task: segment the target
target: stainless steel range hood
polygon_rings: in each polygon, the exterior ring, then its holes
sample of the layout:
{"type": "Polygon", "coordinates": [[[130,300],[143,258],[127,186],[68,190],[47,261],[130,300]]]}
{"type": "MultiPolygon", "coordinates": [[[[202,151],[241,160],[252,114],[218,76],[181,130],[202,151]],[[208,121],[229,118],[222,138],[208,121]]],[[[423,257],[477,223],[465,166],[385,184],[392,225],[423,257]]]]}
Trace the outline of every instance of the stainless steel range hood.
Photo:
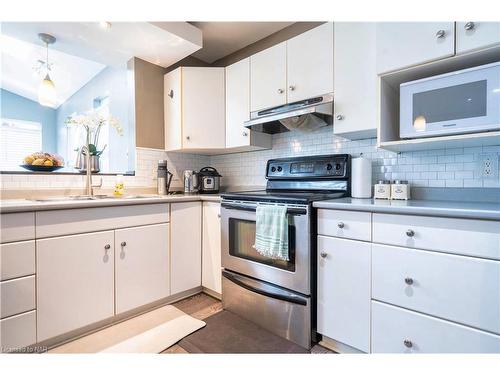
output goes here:
{"type": "Polygon", "coordinates": [[[245,127],[254,131],[271,134],[286,132],[293,130],[304,131],[311,131],[321,127],[332,124],[333,108],[333,93],[329,93],[321,96],[272,108],[250,113],[250,120],[245,122],[245,127]]]}

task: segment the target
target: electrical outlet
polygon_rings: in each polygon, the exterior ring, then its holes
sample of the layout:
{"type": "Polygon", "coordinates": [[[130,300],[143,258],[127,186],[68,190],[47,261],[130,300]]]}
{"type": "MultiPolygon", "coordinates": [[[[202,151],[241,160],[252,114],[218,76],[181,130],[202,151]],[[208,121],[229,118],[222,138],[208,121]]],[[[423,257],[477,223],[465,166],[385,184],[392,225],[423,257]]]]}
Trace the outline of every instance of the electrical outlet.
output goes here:
{"type": "Polygon", "coordinates": [[[498,167],[499,153],[484,153],[479,155],[479,163],[480,173],[482,178],[497,178],[498,174],[499,166],[498,167]]]}

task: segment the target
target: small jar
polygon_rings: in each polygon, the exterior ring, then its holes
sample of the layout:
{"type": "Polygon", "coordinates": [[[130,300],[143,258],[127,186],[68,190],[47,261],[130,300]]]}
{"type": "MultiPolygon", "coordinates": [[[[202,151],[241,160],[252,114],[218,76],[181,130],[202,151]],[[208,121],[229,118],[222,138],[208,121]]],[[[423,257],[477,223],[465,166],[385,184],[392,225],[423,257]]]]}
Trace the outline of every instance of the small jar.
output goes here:
{"type": "Polygon", "coordinates": [[[374,198],[377,199],[387,199],[387,200],[391,199],[391,182],[388,180],[380,180],[375,184],[374,191],[374,198]]]}
{"type": "Polygon", "coordinates": [[[395,180],[391,186],[391,199],[398,200],[406,200],[410,199],[410,186],[407,180],[395,180]]]}

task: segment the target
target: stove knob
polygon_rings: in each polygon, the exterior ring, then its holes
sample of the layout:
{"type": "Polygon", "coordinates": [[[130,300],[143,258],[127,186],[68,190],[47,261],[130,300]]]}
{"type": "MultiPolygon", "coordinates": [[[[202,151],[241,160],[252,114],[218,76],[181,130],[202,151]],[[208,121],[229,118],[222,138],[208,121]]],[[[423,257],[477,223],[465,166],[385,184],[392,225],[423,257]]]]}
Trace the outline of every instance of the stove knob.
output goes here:
{"type": "Polygon", "coordinates": [[[277,169],[279,173],[280,172],[282,171],[282,167],[280,166],[279,165],[277,169]]]}
{"type": "Polygon", "coordinates": [[[271,166],[271,172],[275,172],[276,170],[277,169],[273,166],[272,168],[271,166]]]}
{"type": "Polygon", "coordinates": [[[335,165],[335,168],[336,170],[340,170],[342,166],[340,166],[342,165],[338,163],[335,165]]]}
{"type": "Polygon", "coordinates": [[[328,171],[332,170],[333,167],[332,164],[328,163],[327,165],[327,169],[328,171]]]}

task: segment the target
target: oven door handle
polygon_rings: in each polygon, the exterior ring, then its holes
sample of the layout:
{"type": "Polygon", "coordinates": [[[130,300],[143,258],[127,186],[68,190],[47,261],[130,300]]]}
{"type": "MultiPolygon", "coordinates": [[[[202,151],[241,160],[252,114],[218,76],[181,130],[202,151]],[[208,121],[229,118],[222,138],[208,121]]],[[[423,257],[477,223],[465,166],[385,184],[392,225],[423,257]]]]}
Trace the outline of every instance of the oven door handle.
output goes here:
{"type": "MultiPolygon", "coordinates": [[[[235,204],[225,203],[221,203],[221,207],[229,209],[239,210],[246,211],[254,212],[256,211],[256,207],[250,206],[244,206],[235,204]]],[[[307,210],[306,209],[294,208],[287,208],[287,214],[292,215],[303,215],[307,214],[307,210]]]]}
{"type": "Polygon", "coordinates": [[[287,292],[282,292],[272,291],[261,289],[246,283],[239,277],[235,274],[226,271],[222,271],[222,276],[241,287],[246,289],[252,292],[272,298],[288,302],[305,306],[307,305],[307,300],[297,295],[287,292]]]}

